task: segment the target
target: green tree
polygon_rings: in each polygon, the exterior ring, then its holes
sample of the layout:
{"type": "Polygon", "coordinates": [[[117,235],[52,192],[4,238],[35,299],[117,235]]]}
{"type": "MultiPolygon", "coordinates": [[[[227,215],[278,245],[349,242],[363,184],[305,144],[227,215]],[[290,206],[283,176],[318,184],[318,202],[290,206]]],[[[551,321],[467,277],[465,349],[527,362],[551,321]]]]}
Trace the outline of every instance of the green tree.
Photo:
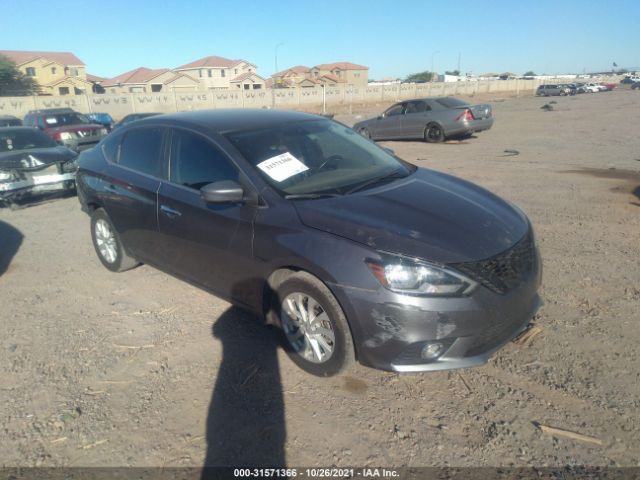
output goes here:
{"type": "Polygon", "coordinates": [[[460,71],[456,69],[457,70],[449,71],[445,71],[446,76],[447,75],[458,76],[460,75],[460,71]]]}
{"type": "Polygon", "coordinates": [[[407,76],[405,79],[406,82],[427,82],[432,81],[433,78],[435,74],[433,72],[427,71],[422,71],[424,72],[415,73],[407,76]]]}
{"type": "Polygon", "coordinates": [[[530,70],[526,72],[525,72],[523,76],[536,76],[536,73],[530,70]]]}
{"type": "Polygon", "coordinates": [[[38,93],[39,87],[37,83],[34,79],[23,74],[10,59],[4,56],[0,55],[0,96],[20,96],[33,95],[38,93]]]}

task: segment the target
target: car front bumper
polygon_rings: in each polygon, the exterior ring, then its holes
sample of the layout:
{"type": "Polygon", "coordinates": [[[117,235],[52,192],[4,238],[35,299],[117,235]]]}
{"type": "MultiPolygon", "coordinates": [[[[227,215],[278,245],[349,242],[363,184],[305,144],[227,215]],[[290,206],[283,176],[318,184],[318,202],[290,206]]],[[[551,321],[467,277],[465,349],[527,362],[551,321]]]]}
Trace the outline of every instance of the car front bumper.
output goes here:
{"type": "Polygon", "coordinates": [[[34,175],[29,175],[23,179],[10,182],[0,182],[0,201],[7,202],[11,202],[35,195],[40,194],[58,191],[71,190],[75,188],[75,172],[69,172],[65,173],[46,173],[34,175]]]}
{"type": "Polygon", "coordinates": [[[537,255],[533,270],[521,285],[505,294],[497,294],[480,285],[469,297],[443,298],[430,298],[400,295],[383,288],[374,291],[351,288],[334,284],[330,286],[345,311],[350,324],[359,361],[365,365],[385,370],[401,372],[417,372],[443,370],[476,366],[485,363],[493,353],[525,329],[541,304],[538,290],[541,280],[541,263],[537,255]],[[434,359],[425,359],[422,355],[424,347],[438,342],[442,347],[442,353],[434,359]]]}

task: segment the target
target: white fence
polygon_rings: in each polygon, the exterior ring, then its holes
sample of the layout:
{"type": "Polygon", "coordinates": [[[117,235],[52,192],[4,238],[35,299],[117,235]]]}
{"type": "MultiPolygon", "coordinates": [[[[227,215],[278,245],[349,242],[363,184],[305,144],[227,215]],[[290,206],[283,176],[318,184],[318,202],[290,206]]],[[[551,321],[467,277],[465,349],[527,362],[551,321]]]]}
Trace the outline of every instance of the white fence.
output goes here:
{"type": "Polygon", "coordinates": [[[509,92],[531,95],[542,81],[536,80],[497,80],[491,81],[443,83],[398,84],[378,86],[356,87],[351,86],[253,90],[215,90],[199,92],[176,92],[172,91],[146,94],[144,93],[61,96],[0,97],[0,114],[22,117],[30,110],[46,108],[69,107],[84,113],[97,112],[107,112],[117,119],[134,112],[171,112],[218,108],[257,108],[270,107],[288,109],[325,109],[330,112],[332,106],[387,102],[423,97],[453,95],[469,95],[494,92],[509,92]]]}

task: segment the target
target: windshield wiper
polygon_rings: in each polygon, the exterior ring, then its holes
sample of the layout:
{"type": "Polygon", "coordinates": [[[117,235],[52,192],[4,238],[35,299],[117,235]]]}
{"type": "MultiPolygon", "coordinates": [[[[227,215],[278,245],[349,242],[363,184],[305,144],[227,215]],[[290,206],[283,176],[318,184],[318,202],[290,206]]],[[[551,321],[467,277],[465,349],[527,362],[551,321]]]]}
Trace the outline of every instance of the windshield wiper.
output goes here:
{"type": "Polygon", "coordinates": [[[330,197],[338,197],[344,195],[337,193],[306,193],[304,194],[293,194],[285,195],[284,198],[289,200],[294,199],[314,199],[330,197]]]}
{"type": "Polygon", "coordinates": [[[384,175],[370,179],[360,184],[345,192],[345,195],[348,195],[380,182],[386,179],[396,177],[399,172],[400,172],[402,168],[398,168],[384,175]]]}

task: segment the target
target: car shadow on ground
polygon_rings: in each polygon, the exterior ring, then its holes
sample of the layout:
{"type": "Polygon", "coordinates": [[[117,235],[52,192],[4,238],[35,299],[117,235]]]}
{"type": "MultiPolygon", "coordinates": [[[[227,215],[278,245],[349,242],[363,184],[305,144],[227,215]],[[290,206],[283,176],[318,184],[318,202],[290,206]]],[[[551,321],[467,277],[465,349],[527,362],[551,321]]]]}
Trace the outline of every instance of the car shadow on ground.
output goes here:
{"type": "Polygon", "coordinates": [[[23,238],[23,234],[13,226],[0,220],[0,277],[8,270],[12,260],[22,244],[23,238]]]}
{"type": "Polygon", "coordinates": [[[277,353],[279,342],[278,330],[261,324],[256,317],[232,306],[217,320],[212,329],[213,335],[222,341],[223,354],[216,380],[209,409],[206,430],[207,450],[202,478],[210,478],[216,473],[206,467],[223,466],[284,468],[285,464],[284,447],[286,436],[283,395],[277,353]]]}

